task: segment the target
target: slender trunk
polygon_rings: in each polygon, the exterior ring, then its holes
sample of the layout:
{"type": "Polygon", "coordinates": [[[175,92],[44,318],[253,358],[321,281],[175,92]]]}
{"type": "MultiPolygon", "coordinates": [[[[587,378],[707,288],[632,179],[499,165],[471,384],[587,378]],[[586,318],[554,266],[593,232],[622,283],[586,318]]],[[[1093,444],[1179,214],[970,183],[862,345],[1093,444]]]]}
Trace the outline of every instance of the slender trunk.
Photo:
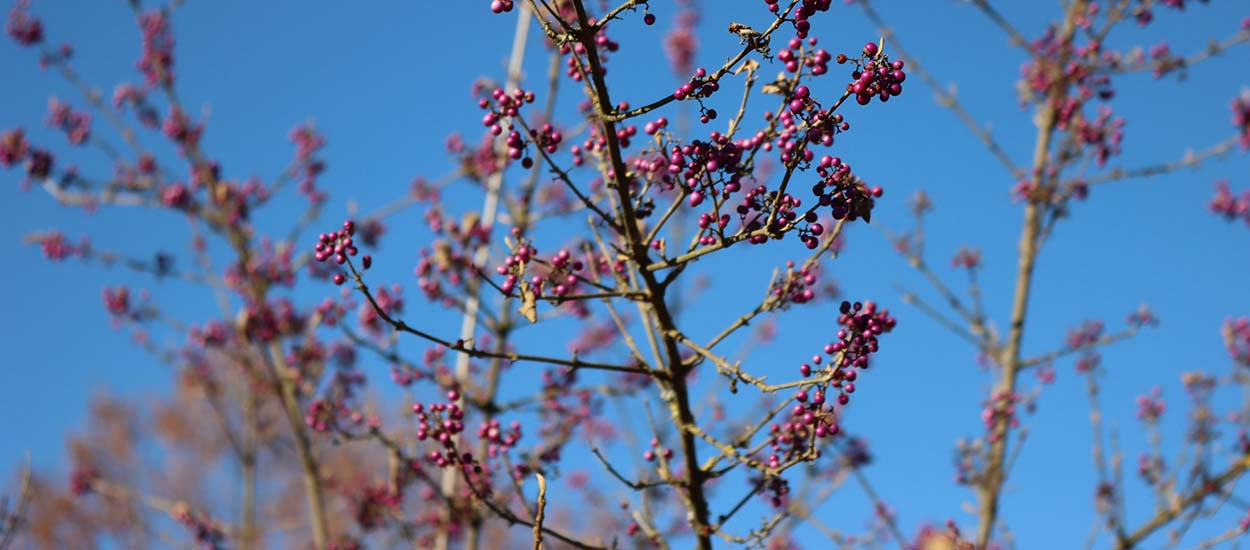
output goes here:
{"type": "Polygon", "coordinates": [[[271,374],[282,401],[288,422],[291,428],[300,462],[308,510],[309,519],[312,529],[314,547],[319,550],[326,549],[329,538],[329,530],[324,504],[324,491],[312,445],[300,408],[295,379],[290,376],[277,344],[270,344],[266,357],[271,367],[271,374]]]}
{"type": "Polygon", "coordinates": [[[592,82],[591,99],[602,122],[604,136],[607,142],[613,177],[610,186],[614,188],[621,216],[620,223],[632,261],[645,284],[652,319],[663,336],[668,368],[666,373],[673,395],[667,399],[673,421],[680,432],[683,465],[686,471],[685,491],[689,522],[694,532],[699,550],[711,550],[712,529],[709,520],[710,513],[704,486],[707,478],[699,463],[696,438],[690,428],[695,425],[694,415],[690,406],[687,381],[688,367],[683,364],[676,337],[678,333],[667,302],[666,289],[648,268],[651,262],[647,246],[638,228],[632,205],[631,185],[614,124],[609,118],[614,108],[603,74],[591,25],[582,0],[573,0],[581,33],[579,39],[585,48],[589,76],[592,82]]]}
{"type": "MultiPolygon", "coordinates": [[[[1053,83],[1046,94],[1036,120],[1037,130],[1032,168],[1032,186],[1037,195],[1030,197],[1025,210],[1023,227],[1019,243],[1019,259],[1007,341],[998,359],[1002,367],[1002,377],[996,385],[994,394],[1008,396],[1014,395],[1021,364],[1021,349],[1042,229],[1042,219],[1048,207],[1050,199],[1044,188],[1052,185],[1047,174],[1049,166],[1049,152],[1056,127],[1057,108],[1066,96],[1068,82],[1062,71],[1068,56],[1063,55],[1057,60],[1051,61],[1053,83]]],[[[1007,415],[999,414],[992,427],[989,456],[977,494],[980,503],[978,517],[977,548],[986,548],[998,517],[1001,491],[1007,476],[1005,461],[1010,430],[1010,422],[1007,415]]],[[[1079,0],[1069,4],[1058,40],[1069,44],[1076,29],[1075,18],[1084,12],[1084,2],[1079,0]]],[[[1006,407],[1003,401],[994,401],[992,407],[1006,407]]]]}
{"type": "MultiPolygon", "coordinates": [[[[505,89],[511,90],[519,86],[531,19],[531,13],[527,4],[519,6],[512,48],[507,69],[505,89]]],[[[489,229],[494,227],[498,214],[506,157],[506,147],[500,142],[496,148],[496,169],[486,181],[486,191],[479,222],[489,229]]],[[[479,280],[471,277],[467,282],[468,289],[460,336],[466,342],[473,338],[477,329],[477,318],[481,303],[481,292],[479,280]]],[[[456,468],[447,468],[442,473],[441,490],[444,495],[454,498],[459,475],[456,468]]],[[[449,543],[449,526],[452,510],[448,509],[445,517],[446,523],[437,531],[435,546],[436,550],[447,550],[449,543]]],[[[466,550],[477,550],[480,543],[480,521],[472,521],[468,527],[465,544],[466,550]]],[[[455,375],[457,383],[465,381],[469,378],[469,355],[461,353],[456,356],[455,375]]],[[[490,245],[483,242],[474,252],[473,265],[482,265],[489,259],[490,245]]],[[[457,404],[464,407],[463,394],[457,404]]]]}

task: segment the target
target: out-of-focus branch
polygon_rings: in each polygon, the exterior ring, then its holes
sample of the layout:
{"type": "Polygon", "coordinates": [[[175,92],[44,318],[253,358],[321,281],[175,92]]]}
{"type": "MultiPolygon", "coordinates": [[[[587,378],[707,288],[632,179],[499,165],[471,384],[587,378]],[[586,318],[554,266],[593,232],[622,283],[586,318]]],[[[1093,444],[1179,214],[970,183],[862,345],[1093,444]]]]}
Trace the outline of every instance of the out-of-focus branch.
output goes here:
{"type": "Polygon", "coordinates": [[[1013,46],[1022,47],[1032,52],[1030,44],[1026,37],[1019,31],[986,0],[966,0],[975,6],[994,23],[1002,29],[1008,36],[1013,46]]]}
{"type": "Polygon", "coordinates": [[[10,548],[25,517],[32,495],[32,473],[28,458],[27,463],[22,470],[20,486],[15,507],[10,511],[7,500],[0,500],[0,550],[6,550],[10,548]]]}
{"type": "Polygon", "coordinates": [[[1144,178],[1166,174],[1188,167],[1195,167],[1204,161],[1220,157],[1230,152],[1238,142],[1238,136],[1234,136],[1211,147],[1198,152],[1188,151],[1179,159],[1159,164],[1132,168],[1115,168],[1103,173],[1084,179],[1084,183],[1092,185],[1131,179],[1144,178]]]}
{"type": "Polygon", "coordinates": [[[1143,540],[1184,513],[1188,509],[1203,502],[1206,498],[1218,493],[1222,488],[1228,487],[1242,476],[1250,466],[1250,455],[1242,455],[1221,473],[1212,478],[1207,479],[1194,490],[1169,507],[1159,510],[1148,520],[1133,531],[1118,536],[1114,548],[1118,550],[1128,550],[1136,548],[1143,540]]]}
{"type": "Polygon", "coordinates": [[[1020,360],[1020,368],[1027,368],[1045,364],[1069,355],[1107,346],[1134,337],[1139,331],[1139,327],[1131,327],[1120,332],[1102,336],[1095,340],[1076,346],[1071,346],[1020,360]]]}
{"type": "MultiPolygon", "coordinates": [[[[1021,352],[1036,259],[1039,251],[1045,205],[1031,199],[1025,208],[1023,226],[1019,243],[1019,259],[1007,338],[998,360],[1001,367],[1001,377],[995,388],[995,394],[1010,396],[1014,394],[1021,363],[1021,352]]],[[[982,478],[977,490],[980,505],[976,541],[976,545],[983,548],[987,546],[997,520],[1001,491],[1006,479],[1005,461],[1011,426],[1008,414],[997,414],[990,431],[990,448],[982,478]]],[[[1066,53],[1050,63],[1051,71],[1055,72],[1055,83],[1050,86],[1036,118],[1037,134],[1031,172],[1033,188],[1039,189],[1046,184],[1046,170],[1050,160],[1050,150],[1058,119],[1058,107],[1066,97],[1068,89],[1067,79],[1057,73],[1068,63],[1066,53]]],[[[1076,0],[1068,4],[1064,19],[1058,34],[1061,44],[1070,41],[1077,28],[1077,20],[1084,12],[1086,4],[1083,0],[1076,0]]],[[[995,407],[1002,407],[1004,400],[999,399],[995,407]]]]}

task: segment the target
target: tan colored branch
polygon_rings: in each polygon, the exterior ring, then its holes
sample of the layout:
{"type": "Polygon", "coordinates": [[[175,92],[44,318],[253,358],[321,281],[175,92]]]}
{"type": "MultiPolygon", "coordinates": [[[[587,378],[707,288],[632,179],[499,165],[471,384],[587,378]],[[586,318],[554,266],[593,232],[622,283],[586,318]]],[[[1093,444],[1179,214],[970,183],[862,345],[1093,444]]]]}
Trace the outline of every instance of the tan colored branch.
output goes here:
{"type": "Polygon", "coordinates": [[[540,473],[535,473],[537,480],[539,490],[534,518],[533,537],[533,550],[543,550],[543,522],[545,517],[546,497],[546,493],[547,487],[545,477],[540,473]]]}

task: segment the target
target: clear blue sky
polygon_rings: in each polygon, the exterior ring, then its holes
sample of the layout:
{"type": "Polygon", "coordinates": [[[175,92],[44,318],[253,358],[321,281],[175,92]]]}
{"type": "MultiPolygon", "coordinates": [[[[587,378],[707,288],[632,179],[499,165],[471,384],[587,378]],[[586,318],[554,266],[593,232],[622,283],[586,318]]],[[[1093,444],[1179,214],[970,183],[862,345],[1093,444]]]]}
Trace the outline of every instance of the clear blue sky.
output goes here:
{"type": "MultiPolygon", "coordinates": [[[[481,116],[468,91],[476,77],[502,75],[514,19],[490,15],[485,2],[377,2],[348,8],[344,3],[257,2],[190,2],[175,13],[178,84],[186,104],[210,114],[205,146],[231,176],[273,178],[291,157],[288,129],[310,119],[327,135],[325,188],[332,194],[323,225],[341,221],[351,200],[367,211],[405,192],[413,176],[439,177],[453,166],[442,150],[445,137],[456,130],[475,142],[481,116]]],[[[961,506],[972,493],[954,484],[951,455],[955,438],[980,434],[979,409],[989,377],[974,363],[974,350],[901,301],[897,285],[924,292],[925,285],[894,253],[878,227],[907,228],[906,197],[923,187],[936,201],[927,236],[932,262],[949,282],[963,288],[947,261],[961,244],[983,249],[986,306],[1001,326],[1009,305],[1021,208],[1008,197],[1012,179],[919,81],[908,81],[907,93],[887,104],[847,111],[854,128],[836,147],[863,177],[887,189],[870,226],[856,226],[833,276],[852,297],[875,299],[896,311],[900,321],[851,407],[851,429],[867,435],[878,459],[867,472],[881,495],[897,508],[907,533],[923,521],[974,523],[961,506]]],[[[1133,420],[1133,397],[1161,384],[1171,407],[1165,440],[1179,440],[1184,397],[1178,374],[1197,369],[1226,372],[1228,362],[1217,331],[1224,317],[1250,314],[1250,229],[1218,220],[1206,211],[1214,179],[1229,177],[1235,189],[1250,187],[1250,160],[1242,155],[1163,177],[1098,187],[1059,228],[1041,256],[1026,352],[1041,352],[1060,345],[1069,326],[1098,317],[1115,329],[1138,304],[1148,302],[1164,322],[1158,330],[1103,351],[1105,414],[1118,427],[1130,473],[1145,442],[1133,420]]],[[[20,174],[0,172],[0,245],[8,261],[1,319],[0,467],[9,472],[29,452],[38,468],[65,470],[64,435],[83,425],[91,396],[106,391],[138,399],[165,391],[172,374],[111,327],[99,295],[105,284],[150,288],[163,306],[195,322],[216,312],[205,293],[171,282],[154,284],[135,274],[69,262],[53,264],[19,240],[29,230],[60,228],[73,238],[87,233],[98,246],[145,256],[157,248],[181,252],[188,242],[185,222],[168,214],[105,209],[90,216],[61,207],[39,192],[19,192],[20,174]]],[[[1076,547],[1093,521],[1093,476],[1085,386],[1068,361],[1057,364],[1058,382],[1045,390],[1038,413],[1026,419],[1031,435],[1007,488],[1005,515],[1022,549],[1076,547]]],[[[1022,57],[984,17],[962,2],[883,2],[880,11],[941,81],[958,83],[960,98],[1021,164],[1032,151],[1031,113],[1020,109],[1013,89],[1022,57]]],[[[1191,71],[1186,83],[1140,75],[1121,78],[1115,109],[1128,118],[1123,156],[1111,165],[1135,166],[1179,158],[1187,147],[1202,148],[1231,134],[1229,100],[1250,81],[1250,50],[1243,48],[1191,71]]],[[[52,40],[73,42],[79,71],[108,94],[119,81],[133,81],[140,38],[124,2],[41,2],[34,6],[52,40]]],[[[22,125],[37,143],[65,143],[42,125],[49,93],[82,104],[54,73],[39,71],[32,52],[0,40],[0,66],[5,77],[0,129],[22,125]]],[[[676,86],[658,45],[676,10],[669,2],[656,1],[657,26],[617,25],[616,36],[627,48],[612,60],[613,95],[640,104],[676,86]]],[[[1127,25],[1111,44],[1153,44],[1167,36],[1175,52],[1196,52],[1212,36],[1229,36],[1250,12],[1245,2],[1191,3],[1183,14],[1160,8],[1154,25],[1143,32],[1127,25]]],[[[829,312],[801,307],[781,320],[779,342],[753,356],[760,368],[787,373],[829,336],[829,312]]],[[[377,275],[416,289],[410,273],[423,239],[419,211],[393,217],[377,275]]],[[[723,31],[729,21],[762,22],[762,1],[732,0],[704,12],[699,61],[717,65],[738,41],[723,31]]],[[[879,35],[855,7],[840,5],[817,19],[824,47],[849,52],[879,35]]],[[[825,515],[827,522],[852,532],[864,525],[870,511],[859,491],[850,486],[825,515]]],[[[1052,2],[1000,2],[1007,16],[1033,37],[1058,9],[1052,2]]],[[[769,268],[802,253],[783,244],[748,256],[769,268]]],[[[102,154],[80,149],[72,160],[90,174],[109,170],[102,154]]],[[[740,310],[707,303],[686,318],[716,320],[740,310]]],[[[308,304],[331,291],[311,283],[296,294],[308,304]]],[[[541,80],[545,59],[534,41],[530,74],[541,80]]],[[[726,277],[731,264],[708,262],[703,268],[726,277]]],[[[717,98],[724,113],[738,100],[735,92],[717,98]]],[[[1138,501],[1129,514],[1139,521],[1150,505],[1138,501]]],[[[385,386],[384,364],[375,363],[374,380],[385,386]]],[[[294,208],[275,207],[275,219],[291,218],[294,208]]]]}

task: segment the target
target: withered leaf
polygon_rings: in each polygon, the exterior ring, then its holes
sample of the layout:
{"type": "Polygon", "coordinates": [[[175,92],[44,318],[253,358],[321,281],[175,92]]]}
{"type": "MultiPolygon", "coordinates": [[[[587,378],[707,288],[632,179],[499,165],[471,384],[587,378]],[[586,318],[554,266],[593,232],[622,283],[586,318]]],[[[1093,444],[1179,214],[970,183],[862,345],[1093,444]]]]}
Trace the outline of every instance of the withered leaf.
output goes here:
{"type": "Polygon", "coordinates": [[[480,218],[480,214],[474,211],[469,211],[462,218],[461,228],[467,232],[470,229],[478,225],[480,218]]]}
{"type": "Polygon", "coordinates": [[[433,263],[441,270],[451,269],[452,264],[452,252],[450,244],[445,241],[437,241],[434,245],[433,263]]]}
{"type": "Polygon", "coordinates": [[[731,22],[728,27],[728,31],[744,38],[751,38],[760,36],[760,32],[753,29],[747,25],[735,22],[731,22]]]}
{"type": "Polygon", "coordinates": [[[866,223],[870,223],[871,219],[871,213],[874,203],[873,199],[864,199],[866,200],[857,201],[855,207],[855,212],[857,216],[863,219],[866,223]]]}
{"type": "Polygon", "coordinates": [[[527,281],[522,280],[520,283],[522,302],[521,308],[520,306],[517,311],[531,323],[536,323],[537,319],[536,298],[536,294],[527,281]]]}
{"type": "Polygon", "coordinates": [[[738,35],[742,44],[747,44],[761,54],[767,57],[770,56],[769,38],[763,36],[763,34],[747,25],[731,22],[728,28],[728,32],[738,35]]]}
{"type": "Polygon", "coordinates": [[[740,74],[744,71],[746,71],[753,74],[759,67],[759,63],[753,59],[748,59],[740,65],[734,72],[735,75],[740,74]]]}
{"type": "Polygon", "coordinates": [[[789,95],[789,82],[784,73],[780,73],[775,81],[765,84],[761,88],[761,92],[767,94],[789,95]]]}

